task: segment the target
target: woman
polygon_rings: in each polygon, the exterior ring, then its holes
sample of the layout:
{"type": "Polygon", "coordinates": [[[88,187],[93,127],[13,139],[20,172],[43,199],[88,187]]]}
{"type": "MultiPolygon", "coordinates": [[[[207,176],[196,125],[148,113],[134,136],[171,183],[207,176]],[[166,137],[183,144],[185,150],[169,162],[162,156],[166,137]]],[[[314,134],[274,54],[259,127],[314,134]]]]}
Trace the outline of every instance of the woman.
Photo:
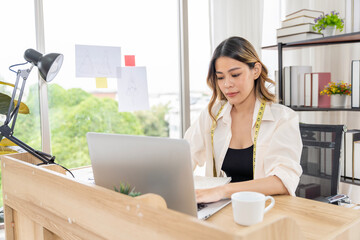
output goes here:
{"type": "Polygon", "coordinates": [[[297,113],[282,105],[274,103],[275,96],[267,90],[265,83],[274,83],[267,76],[268,71],[259,58],[253,46],[246,40],[240,37],[232,37],[223,41],[215,50],[210,63],[207,79],[207,83],[213,92],[208,108],[203,111],[195,123],[186,131],[185,138],[190,142],[193,167],[206,165],[206,176],[227,176],[232,178],[232,183],[223,186],[196,191],[197,202],[211,202],[226,198],[230,198],[233,193],[241,191],[256,191],[266,195],[285,194],[294,195],[302,170],[299,163],[302,149],[302,144],[297,113]]]}

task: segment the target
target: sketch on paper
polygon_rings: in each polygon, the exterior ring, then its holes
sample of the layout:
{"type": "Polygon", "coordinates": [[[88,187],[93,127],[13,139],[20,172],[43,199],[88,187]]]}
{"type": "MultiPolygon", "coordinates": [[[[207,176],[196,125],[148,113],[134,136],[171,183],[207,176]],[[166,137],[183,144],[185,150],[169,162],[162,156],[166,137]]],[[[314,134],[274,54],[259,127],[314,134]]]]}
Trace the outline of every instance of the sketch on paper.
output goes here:
{"type": "Polygon", "coordinates": [[[118,67],[117,70],[118,78],[117,76],[118,94],[118,106],[119,112],[135,111],[140,110],[148,110],[149,108],[148,87],[147,82],[146,67],[118,67]]]}
{"type": "Polygon", "coordinates": [[[121,47],[100,46],[80,45],[75,45],[75,57],[76,73],[76,77],[98,77],[117,78],[116,69],[121,66],[121,47]]]}

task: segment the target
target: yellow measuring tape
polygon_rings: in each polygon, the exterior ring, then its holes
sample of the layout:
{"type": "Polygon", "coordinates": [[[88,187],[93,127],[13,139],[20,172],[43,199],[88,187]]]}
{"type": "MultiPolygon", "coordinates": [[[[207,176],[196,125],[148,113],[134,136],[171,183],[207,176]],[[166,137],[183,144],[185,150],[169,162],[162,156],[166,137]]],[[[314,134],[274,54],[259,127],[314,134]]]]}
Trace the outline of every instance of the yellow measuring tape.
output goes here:
{"type": "MultiPolygon", "coordinates": [[[[255,125],[254,144],[253,149],[253,177],[254,179],[255,171],[255,167],[256,151],[256,147],[257,139],[260,128],[261,123],[265,108],[266,104],[266,102],[263,98],[261,101],[261,105],[257,115],[257,117],[255,125]]],[[[216,165],[215,164],[214,145],[213,141],[214,135],[214,131],[216,127],[217,123],[218,116],[219,116],[224,106],[225,105],[222,105],[217,114],[215,118],[212,123],[211,132],[212,155],[213,157],[213,176],[216,177],[217,177],[216,165]]]]}
{"type": "Polygon", "coordinates": [[[211,130],[211,140],[212,148],[213,164],[213,176],[216,177],[217,177],[216,167],[215,163],[214,146],[213,140],[214,136],[214,131],[217,125],[217,121],[218,117],[220,114],[225,104],[223,105],[222,105],[217,114],[215,118],[215,120],[213,120],[211,130]]]}

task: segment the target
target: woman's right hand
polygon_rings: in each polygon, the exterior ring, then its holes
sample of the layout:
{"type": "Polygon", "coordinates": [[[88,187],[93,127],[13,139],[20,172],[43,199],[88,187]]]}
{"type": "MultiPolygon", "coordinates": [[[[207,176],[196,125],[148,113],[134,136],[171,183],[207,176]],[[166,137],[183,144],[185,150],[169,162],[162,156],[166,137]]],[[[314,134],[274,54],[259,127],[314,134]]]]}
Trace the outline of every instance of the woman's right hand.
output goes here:
{"type": "Polygon", "coordinates": [[[197,203],[204,203],[215,202],[225,198],[224,190],[224,186],[220,186],[218,187],[206,189],[197,189],[196,192],[196,199],[197,203]]]}

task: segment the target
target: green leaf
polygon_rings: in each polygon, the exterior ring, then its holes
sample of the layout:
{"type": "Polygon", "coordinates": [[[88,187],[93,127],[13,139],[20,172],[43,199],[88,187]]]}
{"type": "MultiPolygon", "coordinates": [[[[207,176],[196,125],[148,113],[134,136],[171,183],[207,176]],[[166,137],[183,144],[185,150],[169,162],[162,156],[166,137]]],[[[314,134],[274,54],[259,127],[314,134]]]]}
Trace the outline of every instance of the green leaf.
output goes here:
{"type": "Polygon", "coordinates": [[[6,115],[8,111],[11,99],[11,97],[5,94],[1,93],[0,94],[0,114],[6,115]]]}
{"type": "Polygon", "coordinates": [[[141,193],[139,192],[135,192],[135,187],[134,187],[130,190],[131,187],[130,186],[128,183],[124,184],[125,183],[120,182],[119,187],[119,189],[114,186],[114,190],[117,192],[134,197],[141,195],[141,193]]]}

